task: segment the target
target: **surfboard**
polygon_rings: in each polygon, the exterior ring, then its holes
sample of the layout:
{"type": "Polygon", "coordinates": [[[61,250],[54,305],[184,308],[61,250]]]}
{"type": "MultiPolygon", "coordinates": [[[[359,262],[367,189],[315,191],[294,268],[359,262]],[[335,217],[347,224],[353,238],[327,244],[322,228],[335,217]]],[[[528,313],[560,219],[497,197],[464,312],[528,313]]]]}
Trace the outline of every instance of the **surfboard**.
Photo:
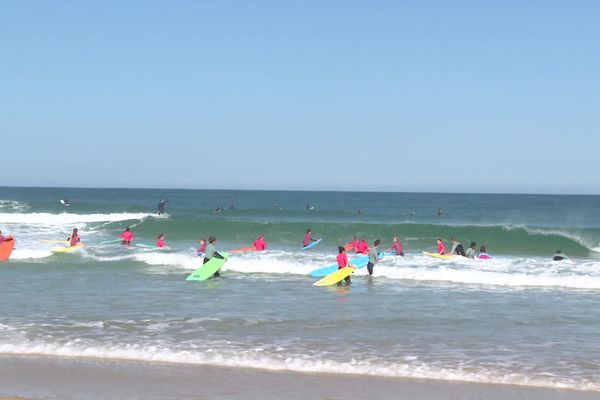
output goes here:
{"type": "Polygon", "coordinates": [[[114,239],[101,241],[100,244],[111,244],[123,242],[121,238],[118,239],[114,239]]]}
{"type": "Polygon", "coordinates": [[[251,251],[255,251],[257,250],[253,247],[244,247],[246,248],[241,248],[232,250],[228,250],[228,253],[239,253],[251,251]]]}
{"type": "Polygon", "coordinates": [[[81,243],[80,243],[75,246],[61,247],[55,248],[51,250],[54,253],[62,253],[71,252],[78,249],[85,247],[85,244],[81,243]]]}
{"type": "Polygon", "coordinates": [[[152,250],[166,250],[171,249],[167,246],[161,247],[159,247],[155,245],[151,245],[139,243],[136,243],[135,246],[145,249],[152,250]]]}
{"type": "Polygon", "coordinates": [[[221,254],[225,259],[213,258],[205,264],[204,264],[187,277],[185,281],[203,281],[211,277],[224,265],[227,260],[229,253],[225,252],[221,254]]]}
{"type": "MultiPolygon", "coordinates": [[[[328,275],[337,271],[338,267],[337,263],[332,265],[331,265],[317,269],[311,272],[310,275],[314,277],[324,277],[328,275]]],[[[349,260],[349,264],[353,266],[357,269],[363,268],[368,264],[369,260],[369,256],[363,256],[349,260]]],[[[380,260],[385,257],[386,253],[383,252],[379,253],[380,260]]]]}
{"type": "Polygon", "coordinates": [[[40,242],[47,243],[69,243],[69,240],[50,240],[40,239],[40,242]]]}
{"type": "Polygon", "coordinates": [[[425,255],[436,258],[443,259],[453,259],[459,256],[454,255],[444,255],[437,253],[432,253],[424,251],[422,253],[425,255]]]}
{"type": "Polygon", "coordinates": [[[321,238],[317,239],[317,240],[310,243],[306,246],[301,248],[303,250],[309,249],[319,244],[322,240],[321,238]]]}
{"type": "Polygon", "coordinates": [[[15,244],[15,239],[10,236],[9,236],[5,238],[9,240],[7,240],[0,243],[0,261],[6,261],[9,259],[12,252],[15,244]]]}
{"type": "Polygon", "coordinates": [[[313,283],[314,286],[328,286],[336,284],[344,279],[354,272],[355,268],[351,265],[340,269],[326,276],[317,282],[313,283]]]}
{"type": "Polygon", "coordinates": [[[346,252],[349,252],[354,250],[354,245],[352,243],[348,243],[344,245],[344,248],[346,252]]]}

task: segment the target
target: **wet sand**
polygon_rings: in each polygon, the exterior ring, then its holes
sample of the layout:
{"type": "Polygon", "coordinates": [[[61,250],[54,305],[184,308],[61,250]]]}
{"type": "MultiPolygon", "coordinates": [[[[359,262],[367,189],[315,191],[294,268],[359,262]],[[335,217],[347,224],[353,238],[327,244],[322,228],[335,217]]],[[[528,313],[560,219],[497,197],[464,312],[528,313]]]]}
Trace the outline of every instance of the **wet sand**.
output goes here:
{"type": "Polygon", "coordinates": [[[331,374],[317,374],[269,371],[257,369],[216,367],[83,358],[68,358],[33,356],[0,356],[0,399],[120,399],[226,399],[230,400],[255,399],[320,399],[324,400],[351,399],[381,399],[502,400],[506,399],[519,400],[583,400],[600,399],[600,393],[515,386],[442,381],[331,374]]]}

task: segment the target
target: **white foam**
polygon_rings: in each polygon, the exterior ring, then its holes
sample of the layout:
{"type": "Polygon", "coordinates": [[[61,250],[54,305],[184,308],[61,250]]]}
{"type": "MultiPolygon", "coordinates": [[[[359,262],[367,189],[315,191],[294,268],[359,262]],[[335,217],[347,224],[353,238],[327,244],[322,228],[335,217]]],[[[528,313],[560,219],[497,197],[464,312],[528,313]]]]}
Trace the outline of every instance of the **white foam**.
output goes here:
{"type": "Polygon", "coordinates": [[[39,259],[48,257],[52,255],[52,253],[50,250],[36,249],[15,249],[11,255],[11,260],[15,260],[39,259]]]}
{"type": "MultiPolygon", "coordinates": [[[[440,380],[500,384],[593,391],[600,391],[600,384],[590,380],[581,381],[553,376],[549,378],[542,375],[531,377],[516,373],[503,373],[465,365],[457,365],[453,367],[420,363],[413,358],[406,357],[396,362],[378,360],[366,361],[351,360],[347,362],[342,362],[317,358],[313,355],[300,356],[278,355],[268,355],[260,348],[243,350],[227,344],[221,347],[218,342],[213,342],[211,348],[187,350],[172,350],[160,345],[128,344],[100,346],[81,339],[75,339],[63,344],[53,344],[38,342],[31,342],[24,338],[17,343],[0,343],[0,354],[20,354],[71,357],[89,357],[101,359],[113,359],[184,364],[251,368],[278,371],[293,371],[302,372],[348,374],[440,380]]],[[[4,332],[9,328],[2,328],[4,332]]]]}
{"type": "Polygon", "coordinates": [[[139,220],[153,216],[153,214],[143,213],[119,213],[97,214],[84,214],[62,213],[58,214],[46,213],[0,213],[0,223],[9,224],[31,224],[54,225],[76,224],[98,222],[114,222],[132,220],[139,220]]]}

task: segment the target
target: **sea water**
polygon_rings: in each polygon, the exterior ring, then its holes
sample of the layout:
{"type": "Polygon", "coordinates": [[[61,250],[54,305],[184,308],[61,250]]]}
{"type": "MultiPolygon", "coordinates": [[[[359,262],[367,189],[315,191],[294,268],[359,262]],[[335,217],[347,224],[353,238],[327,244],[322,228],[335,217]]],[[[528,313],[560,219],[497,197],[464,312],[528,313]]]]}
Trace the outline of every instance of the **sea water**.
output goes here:
{"type": "Polygon", "coordinates": [[[252,191],[0,188],[0,230],[17,238],[11,261],[0,265],[0,353],[112,358],[272,369],[515,384],[600,391],[600,197],[590,196],[252,191]],[[369,279],[365,269],[356,270],[351,287],[314,287],[310,271],[335,262],[338,247],[356,235],[382,240],[386,247],[396,235],[404,244],[406,257],[385,257],[369,279]],[[217,249],[222,251],[249,246],[259,233],[265,233],[269,250],[233,255],[222,269],[222,278],[201,282],[186,282],[185,277],[202,264],[194,252],[199,239],[217,236],[217,249]],[[486,246],[493,260],[440,260],[423,255],[421,251],[435,251],[437,237],[447,240],[453,235],[466,246],[472,241],[486,246]],[[137,243],[154,244],[159,233],[164,233],[170,250],[158,251],[99,242],[115,238],[129,225],[137,243]],[[51,249],[62,244],[43,243],[39,239],[64,240],[76,226],[88,247],[71,253],[53,254],[51,249]],[[307,228],[324,241],[309,251],[300,249],[307,228]],[[574,259],[574,264],[553,262],[550,258],[558,248],[574,259]],[[159,199],[168,199],[165,216],[154,215],[159,199]],[[65,207],[57,201],[67,195],[72,205],[65,207]],[[214,214],[217,205],[225,210],[214,214]]]}

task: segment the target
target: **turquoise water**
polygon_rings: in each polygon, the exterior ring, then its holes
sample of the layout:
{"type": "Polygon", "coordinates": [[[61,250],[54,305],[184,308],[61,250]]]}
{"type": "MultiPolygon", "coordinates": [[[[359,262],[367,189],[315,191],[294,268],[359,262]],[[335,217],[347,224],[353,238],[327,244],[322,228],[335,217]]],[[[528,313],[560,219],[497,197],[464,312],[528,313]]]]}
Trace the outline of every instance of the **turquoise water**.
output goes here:
{"type": "Polygon", "coordinates": [[[600,344],[596,338],[600,325],[600,218],[598,196],[566,196],[307,192],[0,188],[0,230],[16,237],[18,243],[10,262],[0,265],[0,277],[4,288],[0,296],[0,353],[17,353],[104,357],[267,368],[430,378],[600,390],[600,344]],[[393,235],[402,238],[408,256],[384,258],[371,280],[359,269],[350,288],[315,288],[309,272],[335,261],[335,249],[356,234],[389,243],[393,235]],[[265,232],[270,249],[262,253],[245,253],[230,258],[223,270],[223,279],[187,283],[184,278],[202,262],[192,254],[198,240],[216,234],[220,250],[249,246],[259,232],[265,232]],[[474,241],[487,247],[494,260],[440,260],[421,254],[435,249],[435,238],[454,235],[464,244],[474,241]],[[159,233],[165,233],[170,251],[152,251],[98,243],[118,236],[125,226],[131,226],[138,242],[152,244],[159,233]],[[70,254],[51,254],[53,246],[38,239],[65,239],[74,226],[80,229],[86,249],[70,254]],[[299,250],[303,234],[308,227],[324,242],[311,251],[299,250]],[[574,258],[574,264],[555,263],[549,259],[557,248],[574,258]],[[164,217],[153,215],[159,198],[170,198],[164,217]],[[63,208],[57,200],[66,195],[73,205],[63,208]],[[217,205],[226,209],[218,215],[212,213],[217,205]],[[307,202],[315,208],[306,212],[307,202]]]}

